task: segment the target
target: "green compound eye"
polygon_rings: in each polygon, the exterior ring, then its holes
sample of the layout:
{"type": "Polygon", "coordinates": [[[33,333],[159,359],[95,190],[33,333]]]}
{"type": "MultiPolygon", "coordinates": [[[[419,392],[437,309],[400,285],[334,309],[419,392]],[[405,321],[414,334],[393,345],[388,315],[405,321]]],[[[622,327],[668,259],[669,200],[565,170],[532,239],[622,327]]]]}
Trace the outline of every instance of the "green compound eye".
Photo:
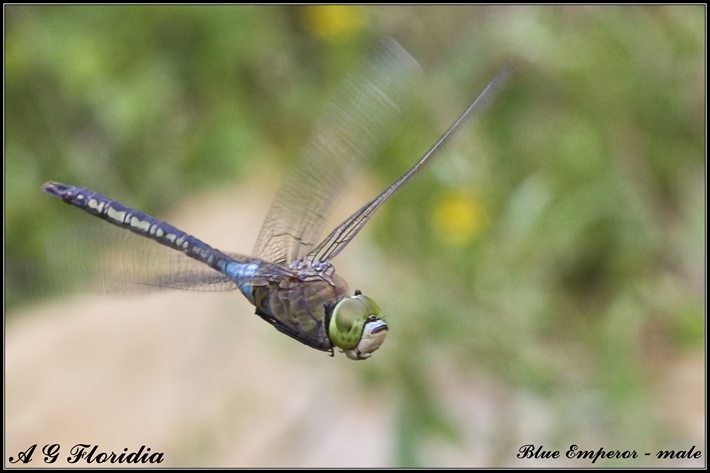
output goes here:
{"type": "Polygon", "coordinates": [[[388,329],[387,325],[382,318],[380,309],[372,299],[359,293],[352,297],[346,298],[338,302],[333,311],[329,326],[329,335],[333,344],[343,350],[348,357],[354,360],[361,360],[370,357],[372,353],[378,349],[385,339],[388,329]]]}

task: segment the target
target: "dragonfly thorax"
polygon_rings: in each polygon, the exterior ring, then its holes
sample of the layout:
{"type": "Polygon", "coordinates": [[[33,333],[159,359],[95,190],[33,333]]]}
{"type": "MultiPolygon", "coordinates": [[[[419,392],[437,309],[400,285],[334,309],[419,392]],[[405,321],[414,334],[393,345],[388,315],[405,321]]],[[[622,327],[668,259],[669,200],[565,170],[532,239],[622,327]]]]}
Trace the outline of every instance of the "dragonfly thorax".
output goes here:
{"type": "Polygon", "coordinates": [[[335,287],[336,282],[334,281],[335,269],[333,265],[327,262],[314,261],[309,257],[305,257],[305,258],[291,262],[290,269],[297,271],[301,274],[306,275],[314,275],[328,282],[335,287]]]}
{"type": "MultiPolygon", "coordinates": [[[[357,290],[351,298],[342,292],[348,290],[345,281],[335,274],[335,267],[328,262],[314,261],[309,256],[291,263],[290,268],[297,273],[300,284],[313,288],[320,287],[319,291],[313,291],[314,296],[309,297],[310,313],[319,311],[321,307],[324,311],[325,330],[331,346],[340,348],[350,359],[359,360],[369,358],[373,352],[377,350],[384,341],[388,328],[387,324],[382,318],[381,311],[374,301],[357,290]],[[322,298],[314,297],[316,293],[324,294],[325,288],[332,288],[334,297],[326,301],[322,298]]],[[[258,300],[255,305],[260,306],[258,300]]]]}

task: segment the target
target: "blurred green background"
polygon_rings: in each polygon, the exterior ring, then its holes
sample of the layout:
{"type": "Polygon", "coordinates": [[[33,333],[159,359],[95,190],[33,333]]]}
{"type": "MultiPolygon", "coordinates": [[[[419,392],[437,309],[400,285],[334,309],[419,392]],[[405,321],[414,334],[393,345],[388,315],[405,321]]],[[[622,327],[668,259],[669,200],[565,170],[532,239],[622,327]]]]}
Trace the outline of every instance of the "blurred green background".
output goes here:
{"type": "MultiPolygon", "coordinates": [[[[509,59],[517,69],[490,109],[465,130],[445,156],[380,210],[357,252],[360,265],[372,268],[377,280],[348,280],[377,300],[392,324],[391,346],[358,367],[338,360],[337,370],[354,370],[353,386],[390,401],[389,465],[514,465],[518,446],[529,442],[564,451],[571,442],[595,448],[648,451],[702,444],[679,413],[671,414],[659,389],[687,357],[704,351],[705,231],[705,7],[96,7],[6,6],[6,137],[5,144],[6,314],[12,323],[28,305],[50,304],[65,273],[49,270],[46,238],[88,218],[40,192],[47,179],[86,186],[158,217],[197,196],[264,178],[273,184],[306,141],[323,105],[349,69],[384,37],[394,37],[421,63],[424,73],[398,126],[363,173],[373,195],[411,166],[509,59]],[[461,421],[466,400],[451,401],[446,382],[488,380],[497,400],[479,424],[461,421]],[[545,434],[524,436],[519,409],[544,412],[545,434]],[[483,437],[486,453],[469,462],[471,432],[483,437]]],[[[212,458],[183,456],[180,464],[211,465],[212,458]]],[[[635,463],[611,459],[601,466],[659,464],[643,458],[635,463]]]]}

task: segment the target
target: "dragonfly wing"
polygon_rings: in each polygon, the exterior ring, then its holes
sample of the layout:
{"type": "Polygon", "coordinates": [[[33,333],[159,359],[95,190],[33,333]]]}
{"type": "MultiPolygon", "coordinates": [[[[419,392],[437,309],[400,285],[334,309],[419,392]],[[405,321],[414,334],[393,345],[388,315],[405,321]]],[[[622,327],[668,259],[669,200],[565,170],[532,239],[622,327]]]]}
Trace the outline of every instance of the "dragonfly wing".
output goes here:
{"type": "MultiPolygon", "coordinates": [[[[238,284],[230,277],[176,251],[167,249],[178,255],[169,255],[179,261],[173,261],[161,275],[144,278],[143,286],[151,287],[203,291],[225,291],[238,289],[238,284]]],[[[270,281],[277,281],[289,276],[294,276],[293,272],[287,268],[252,257],[240,254],[221,251],[231,259],[230,263],[237,263],[246,273],[251,274],[247,277],[237,277],[237,281],[245,283],[250,286],[268,285],[270,281]]],[[[239,273],[239,269],[235,269],[233,273],[239,273]]],[[[136,278],[135,270],[131,277],[136,278]]]]}
{"type": "Polygon", "coordinates": [[[420,160],[394,183],[378,196],[360,209],[330,233],[321,243],[308,253],[308,257],[313,261],[327,262],[334,258],[357,234],[382,204],[398,189],[416,174],[441,151],[455,133],[474,115],[479,112],[490,102],[501,85],[511,72],[511,65],[507,64],[486,87],[450,128],[446,131],[420,160]]]}
{"type": "MultiPolygon", "coordinates": [[[[182,253],[161,245],[154,241],[105,223],[94,225],[76,225],[63,229],[48,240],[46,246],[49,265],[61,274],[67,275],[79,285],[100,292],[143,292],[164,289],[175,289],[205,291],[222,291],[233,290],[238,287],[229,277],[182,253]]],[[[225,253],[237,262],[250,262],[253,258],[237,254],[225,253]]]]}
{"type": "Polygon", "coordinates": [[[288,173],[267,215],[254,248],[254,255],[265,261],[285,265],[306,255],[316,244],[325,219],[332,203],[356,165],[361,163],[369,156],[398,111],[398,105],[419,67],[416,61],[394,40],[383,43],[365,64],[347,77],[344,86],[328,104],[321,119],[316,123],[315,135],[288,173]]]}

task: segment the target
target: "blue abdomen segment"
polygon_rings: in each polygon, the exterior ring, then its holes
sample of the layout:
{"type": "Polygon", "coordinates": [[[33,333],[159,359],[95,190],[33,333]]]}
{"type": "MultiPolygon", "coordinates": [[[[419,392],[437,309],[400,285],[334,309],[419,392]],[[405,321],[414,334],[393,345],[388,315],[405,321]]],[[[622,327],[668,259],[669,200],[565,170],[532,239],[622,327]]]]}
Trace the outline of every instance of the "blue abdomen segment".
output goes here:
{"type": "Polygon", "coordinates": [[[255,262],[244,263],[236,262],[228,262],[223,272],[235,282],[239,289],[249,301],[253,303],[253,286],[250,282],[257,276],[259,268],[259,264],[255,262]]]}
{"type": "Polygon", "coordinates": [[[201,262],[226,275],[226,267],[231,263],[242,267],[243,263],[234,263],[233,259],[218,250],[174,227],[137,210],[131,208],[88,189],[76,186],[70,186],[55,182],[48,182],[43,186],[43,190],[50,195],[60,198],[66,203],[82,209],[108,222],[137,234],[151,239],[161,244],[181,252],[192,258],[201,262]]]}

